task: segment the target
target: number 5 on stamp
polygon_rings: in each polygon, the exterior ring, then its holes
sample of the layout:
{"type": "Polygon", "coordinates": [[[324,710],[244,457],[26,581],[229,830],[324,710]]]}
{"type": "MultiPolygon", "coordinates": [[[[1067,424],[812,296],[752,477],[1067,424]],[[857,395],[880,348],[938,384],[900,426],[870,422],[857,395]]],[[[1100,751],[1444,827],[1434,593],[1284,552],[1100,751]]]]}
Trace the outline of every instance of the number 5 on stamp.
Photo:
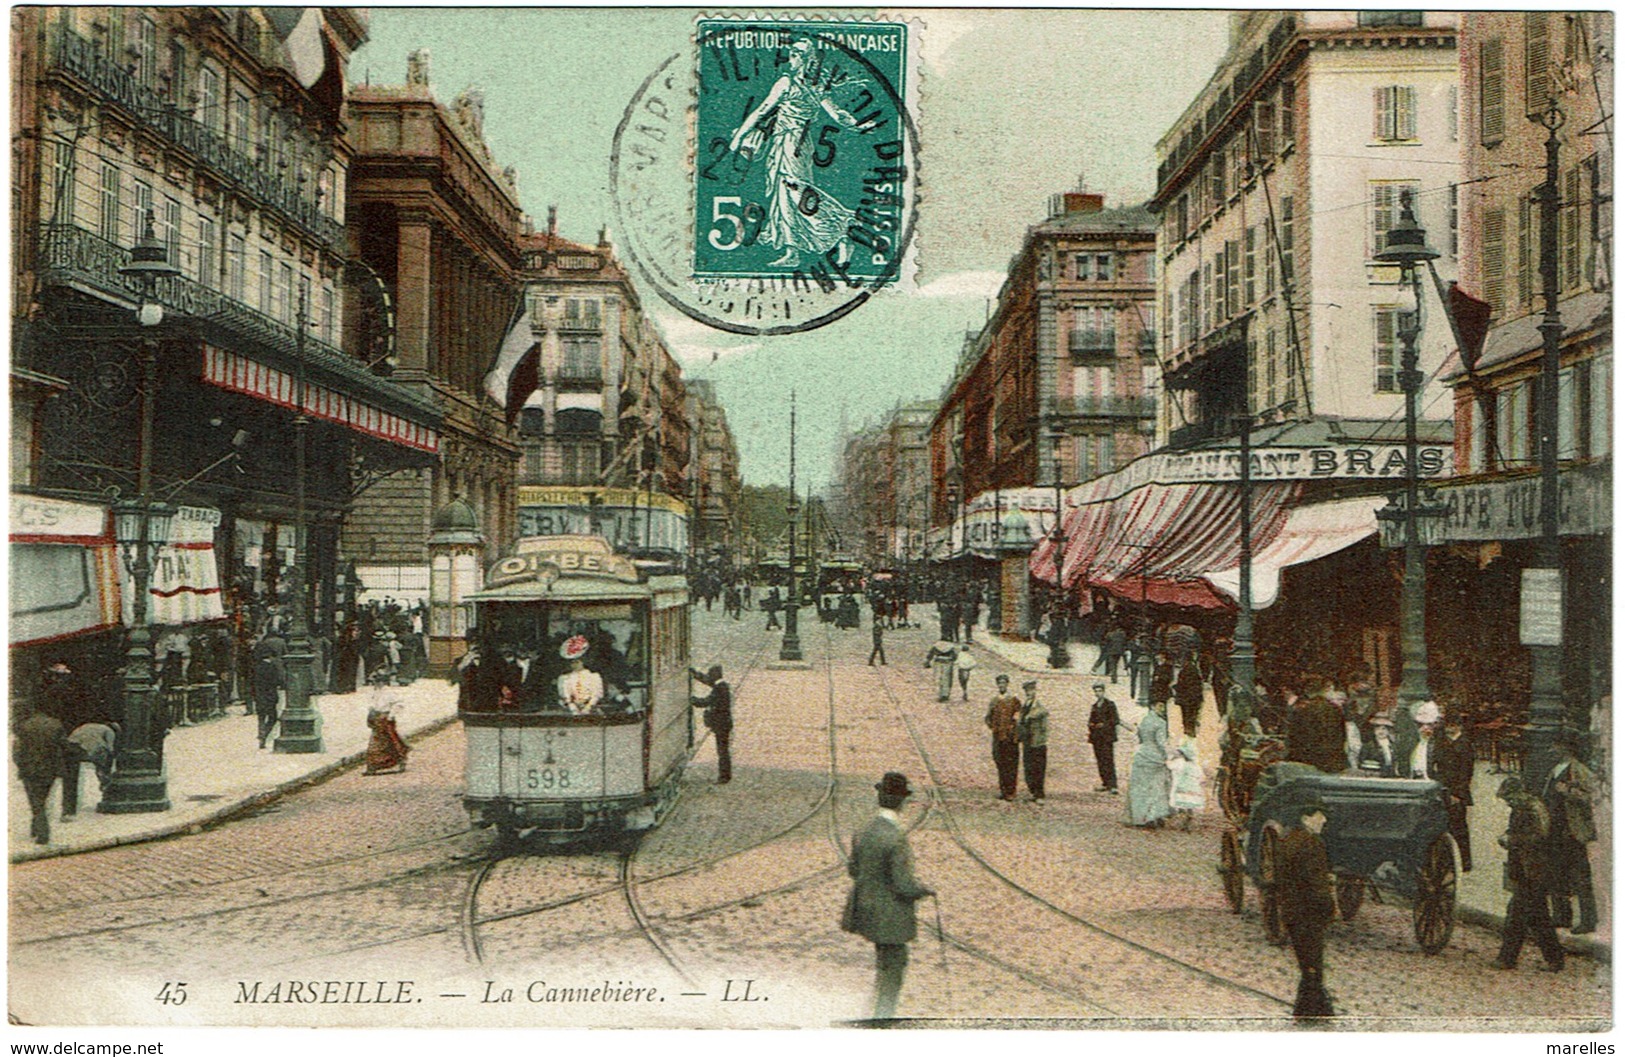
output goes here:
{"type": "Polygon", "coordinates": [[[699,23],[698,92],[696,129],[694,275],[696,279],[812,277],[820,282],[870,283],[895,276],[902,251],[905,199],[897,190],[908,176],[902,165],[906,132],[901,92],[906,77],[907,26],[890,23],[703,20],[699,23]]]}

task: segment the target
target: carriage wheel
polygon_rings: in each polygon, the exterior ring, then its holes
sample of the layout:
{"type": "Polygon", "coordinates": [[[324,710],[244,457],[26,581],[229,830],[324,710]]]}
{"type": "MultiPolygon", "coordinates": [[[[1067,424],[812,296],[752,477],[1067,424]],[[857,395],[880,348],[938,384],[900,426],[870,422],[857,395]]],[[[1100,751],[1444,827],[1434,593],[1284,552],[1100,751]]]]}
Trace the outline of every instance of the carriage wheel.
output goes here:
{"type": "Polygon", "coordinates": [[[1417,941],[1424,953],[1431,955],[1440,952],[1448,943],[1454,929],[1457,892],[1457,848],[1453,836],[1444,832],[1429,846],[1417,871],[1417,889],[1413,904],[1413,929],[1417,941]]]}
{"type": "Polygon", "coordinates": [[[1346,922],[1353,920],[1363,904],[1366,888],[1366,880],[1361,877],[1339,875],[1337,879],[1337,900],[1341,919],[1346,922]]]}
{"type": "Polygon", "coordinates": [[[1282,946],[1288,941],[1277,886],[1277,870],[1280,832],[1273,824],[1262,830],[1259,851],[1259,870],[1258,879],[1260,891],[1261,909],[1266,936],[1271,945],[1282,946]]]}
{"type": "Polygon", "coordinates": [[[1232,913],[1239,914],[1243,911],[1245,892],[1245,879],[1242,849],[1236,831],[1226,828],[1221,839],[1221,861],[1218,867],[1225,895],[1232,913]]]}
{"type": "Polygon", "coordinates": [[[1235,784],[1231,769],[1222,765],[1215,771],[1214,782],[1214,796],[1226,818],[1234,825],[1239,826],[1245,823],[1245,812],[1241,812],[1239,818],[1234,804],[1235,784]]]}

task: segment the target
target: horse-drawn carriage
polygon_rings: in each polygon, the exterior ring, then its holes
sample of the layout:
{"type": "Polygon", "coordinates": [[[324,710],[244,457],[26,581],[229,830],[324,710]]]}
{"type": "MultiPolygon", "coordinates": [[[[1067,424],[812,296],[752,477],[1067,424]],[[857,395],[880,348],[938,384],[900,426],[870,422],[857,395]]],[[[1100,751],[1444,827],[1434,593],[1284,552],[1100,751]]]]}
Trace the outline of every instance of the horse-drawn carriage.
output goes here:
{"type": "Polygon", "coordinates": [[[1251,876],[1259,893],[1266,936],[1277,945],[1287,941],[1276,878],[1280,839],[1298,821],[1303,804],[1316,795],[1326,804],[1326,824],[1321,834],[1335,878],[1340,918],[1350,921],[1359,910],[1368,891],[1393,890],[1411,901],[1414,936],[1424,953],[1436,954],[1448,943],[1454,927],[1459,856],[1454,838],[1449,834],[1444,789],[1432,780],[1365,777],[1358,774],[1328,774],[1302,763],[1274,763],[1258,777],[1256,788],[1247,788],[1245,817],[1223,832],[1218,870],[1231,911],[1240,914],[1244,905],[1246,876],[1251,876]]]}

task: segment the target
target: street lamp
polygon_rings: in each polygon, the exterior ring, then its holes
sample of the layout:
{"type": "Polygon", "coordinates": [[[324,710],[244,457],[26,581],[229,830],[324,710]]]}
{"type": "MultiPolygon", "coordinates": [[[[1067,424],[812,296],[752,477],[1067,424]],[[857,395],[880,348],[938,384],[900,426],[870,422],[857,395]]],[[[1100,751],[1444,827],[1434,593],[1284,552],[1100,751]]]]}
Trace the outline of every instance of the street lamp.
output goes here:
{"type": "Polygon", "coordinates": [[[787,505],[789,545],[788,578],[788,590],[785,602],[784,627],[779,657],[780,661],[799,662],[804,659],[798,632],[798,587],[796,577],[797,497],[795,479],[796,397],[793,390],[791,394],[790,421],[789,496],[787,505]]]}
{"type": "Polygon", "coordinates": [[[297,378],[295,393],[294,441],[296,502],[294,581],[292,585],[293,610],[285,660],[286,682],[286,705],[279,720],[279,733],[273,745],[273,752],[284,754],[321,753],[324,749],[321,714],[311,707],[310,700],[314,677],[309,615],[308,523],[306,505],[308,402],[305,349],[306,331],[310,325],[306,295],[301,288],[296,316],[296,356],[297,378]]]}
{"type": "Polygon", "coordinates": [[[1406,486],[1404,508],[1396,513],[1404,521],[1404,569],[1401,616],[1402,676],[1397,698],[1402,706],[1411,706],[1430,697],[1424,626],[1426,582],[1420,527],[1421,510],[1418,465],[1418,401],[1424,378],[1418,367],[1417,343],[1421,328],[1420,281],[1418,265],[1436,259],[1440,254],[1427,245],[1425,231],[1415,218],[1410,195],[1404,195],[1398,223],[1386,234],[1384,249],[1375,255],[1376,261],[1399,266],[1401,302],[1396,328],[1403,347],[1399,382],[1405,401],[1406,486]]]}
{"type": "Polygon", "coordinates": [[[152,489],[153,440],[158,381],[158,343],[151,330],[163,322],[163,307],[153,296],[155,282],[178,275],[180,270],[169,262],[167,248],[155,235],[152,213],[147,212],[143,235],[131,250],[130,261],[119,273],[140,285],[141,298],[135,315],[143,330],[141,350],[143,372],[141,418],[139,427],[137,496],[134,501],[114,505],[115,535],[133,582],[132,619],[127,642],[124,684],[125,714],[114,769],[97,811],[104,813],[138,813],[167,811],[170,805],[162,756],[162,734],[156,735],[154,717],[155,684],[151,633],[147,621],[152,566],[157,551],[168,541],[174,508],[153,501],[152,489]]]}
{"type": "Polygon", "coordinates": [[[1064,643],[1063,622],[1065,615],[1063,572],[1063,553],[1065,541],[1062,519],[1064,513],[1061,450],[1066,435],[1058,430],[1051,437],[1053,449],[1055,472],[1055,520],[1051,532],[1052,552],[1055,568],[1055,593],[1052,601],[1051,632],[1047,665],[1058,669],[1070,667],[1070,656],[1064,643]]]}

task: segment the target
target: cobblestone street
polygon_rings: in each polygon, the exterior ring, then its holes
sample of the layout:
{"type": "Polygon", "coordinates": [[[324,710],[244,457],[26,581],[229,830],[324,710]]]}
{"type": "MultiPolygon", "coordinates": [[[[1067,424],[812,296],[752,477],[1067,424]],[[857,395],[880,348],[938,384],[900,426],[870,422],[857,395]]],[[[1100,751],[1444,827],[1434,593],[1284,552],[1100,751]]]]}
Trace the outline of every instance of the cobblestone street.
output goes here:
{"type": "MultiPolygon", "coordinates": [[[[1073,673],[1036,675],[1052,714],[1048,802],[999,802],[982,716],[997,671],[1020,672],[982,648],[969,702],[938,703],[922,659],[930,640],[922,628],[887,635],[888,667],[867,667],[868,634],[803,621],[806,670],[768,669],[779,644],[753,611],[738,623],[696,608],[694,663],[722,663],[736,691],[735,781],[716,786],[713,745],[701,743],[674,813],[633,851],[523,851],[493,859],[494,833],[470,830],[460,803],[464,744],[457,724],[420,742],[407,774],[366,778],[354,769],[205,833],[12,866],[10,1010],[25,1023],[216,1023],[507,1026],[822,1026],[865,1016],[873,950],[836,926],[847,888],[843,853],[874,808],[872,784],[885,769],[907,772],[918,794],[905,809],[920,878],[940,892],[940,906],[924,900],[899,1014],[954,1023],[1285,1028],[1297,975],[1289,952],[1266,943],[1252,886],[1243,915],[1230,914],[1214,872],[1223,817],[1210,805],[1191,831],[1140,831],[1121,824],[1122,800],[1099,793],[1084,735],[1086,677],[1073,673]],[[405,1004],[265,1004],[279,981],[413,981],[405,1004]],[[575,1003],[549,998],[550,988],[656,988],[661,1000],[575,1003]],[[164,984],[188,982],[184,1008],[158,1001],[164,984]]],[[[1607,965],[1576,957],[1562,974],[1537,973],[1532,952],[1518,973],[1495,972],[1496,935],[1463,922],[1436,958],[1416,949],[1409,908],[1391,897],[1330,932],[1327,976],[1345,1026],[1438,1029],[1468,1017],[1505,1027],[1595,1027],[1610,1016],[1607,965]]],[[[1120,770],[1126,774],[1133,741],[1119,742],[1120,770]]]]}

